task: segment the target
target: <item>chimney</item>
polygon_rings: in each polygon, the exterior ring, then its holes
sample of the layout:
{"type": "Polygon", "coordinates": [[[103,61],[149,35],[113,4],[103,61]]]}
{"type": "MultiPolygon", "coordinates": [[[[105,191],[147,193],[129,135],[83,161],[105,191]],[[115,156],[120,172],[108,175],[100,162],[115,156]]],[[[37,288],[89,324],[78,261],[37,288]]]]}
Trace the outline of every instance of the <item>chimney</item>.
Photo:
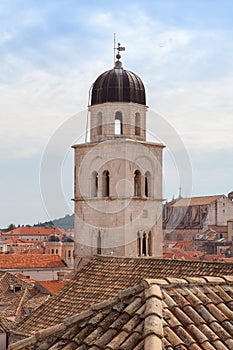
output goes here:
{"type": "Polygon", "coordinates": [[[58,273],[57,271],[57,277],[59,282],[63,281],[64,279],[64,272],[63,271],[59,271],[58,273]]]}

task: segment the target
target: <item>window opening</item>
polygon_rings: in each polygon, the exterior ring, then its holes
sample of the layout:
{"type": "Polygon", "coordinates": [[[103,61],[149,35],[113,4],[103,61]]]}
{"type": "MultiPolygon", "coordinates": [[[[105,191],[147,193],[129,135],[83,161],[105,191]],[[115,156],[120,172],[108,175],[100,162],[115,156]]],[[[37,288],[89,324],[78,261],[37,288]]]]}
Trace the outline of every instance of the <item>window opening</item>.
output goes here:
{"type": "Polygon", "coordinates": [[[140,115],[141,114],[137,113],[135,115],[135,134],[136,136],[140,136],[140,115]]]}
{"type": "Polygon", "coordinates": [[[141,174],[139,170],[136,170],[134,173],[134,196],[141,196],[141,174]]]}
{"type": "Polygon", "coordinates": [[[105,170],[103,173],[102,180],[102,193],[103,197],[109,197],[109,193],[110,193],[109,189],[110,183],[109,175],[109,171],[105,170]]]}
{"type": "Polygon", "coordinates": [[[122,116],[122,112],[118,111],[115,114],[115,135],[122,135],[123,133],[123,129],[122,116]]]}

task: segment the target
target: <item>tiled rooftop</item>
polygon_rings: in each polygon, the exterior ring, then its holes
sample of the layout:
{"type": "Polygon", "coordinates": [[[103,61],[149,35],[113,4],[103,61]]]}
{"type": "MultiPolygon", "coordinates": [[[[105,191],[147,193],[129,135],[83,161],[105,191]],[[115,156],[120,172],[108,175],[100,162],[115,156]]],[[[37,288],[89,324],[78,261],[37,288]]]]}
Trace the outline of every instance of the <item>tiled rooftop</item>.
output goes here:
{"type": "Polygon", "coordinates": [[[164,251],[163,256],[172,259],[181,260],[196,261],[200,261],[201,257],[203,257],[204,253],[200,251],[186,251],[182,249],[174,248],[164,248],[164,251]]]}
{"type": "Polygon", "coordinates": [[[178,241],[180,242],[176,242],[173,248],[178,248],[186,250],[187,249],[193,244],[193,241],[178,241]]]}
{"type": "Polygon", "coordinates": [[[58,234],[64,234],[64,232],[60,229],[56,227],[56,228],[35,227],[30,227],[24,226],[23,227],[19,227],[12,230],[4,233],[4,235],[13,235],[11,234],[18,235],[43,235],[45,236],[53,234],[54,234],[55,231],[58,234]]]}
{"type": "Polygon", "coordinates": [[[213,196],[203,196],[199,197],[183,198],[176,200],[172,205],[171,203],[171,207],[180,207],[193,206],[206,205],[210,204],[223,196],[224,195],[217,195],[213,196]]]}
{"type": "Polygon", "coordinates": [[[227,225],[224,226],[210,225],[207,227],[219,233],[226,233],[228,232],[228,228],[227,225]]]}
{"type": "Polygon", "coordinates": [[[9,346],[9,350],[33,350],[38,349],[49,350],[99,350],[103,349],[112,350],[233,350],[233,277],[223,277],[172,278],[144,280],[139,284],[127,290],[121,291],[111,298],[96,304],[86,310],[65,319],[62,323],[37,332],[32,336],[17,342],[9,346]]]}
{"type": "Polygon", "coordinates": [[[48,299],[49,295],[42,294],[37,290],[34,287],[30,282],[25,279],[22,279],[12,274],[5,272],[0,278],[0,317],[1,321],[0,325],[3,329],[5,324],[6,326],[10,321],[14,322],[18,322],[24,317],[27,312],[26,310],[33,310],[37,308],[44,302],[48,299]],[[34,306],[29,307],[26,305],[29,303],[34,306]]]}
{"type": "Polygon", "coordinates": [[[201,276],[212,276],[233,275],[233,263],[228,264],[213,262],[185,261],[139,258],[123,258],[105,257],[93,257],[90,261],[82,270],[78,272],[73,280],[67,284],[56,294],[30,317],[17,327],[17,333],[27,336],[38,330],[49,327],[62,322],[68,317],[86,310],[92,305],[99,302],[114,296],[120,291],[134,286],[140,284],[143,279],[168,278],[174,277],[179,278],[201,276]]]}
{"type": "Polygon", "coordinates": [[[26,253],[29,254],[43,254],[44,253],[44,249],[41,247],[37,248],[29,248],[26,253]]]}
{"type": "Polygon", "coordinates": [[[66,267],[65,263],[63,261],[60,256],[55,254],[53,255],[47,254],[43,254],[43,256],[40,254],[1,254],[0,257],[0,269],[6,270],[9,269],[35,268],[47,268],[66,267]]]}
{"type": "Polygon", "coordinates": [[[52,295],[56,293],[67,283],[68,283],[68,280],[59,281],[55,280],[48,280],[44,281],[37,281],[37,284],[41,285],[44,290],[48,292],[48,293],[52,295]]]}

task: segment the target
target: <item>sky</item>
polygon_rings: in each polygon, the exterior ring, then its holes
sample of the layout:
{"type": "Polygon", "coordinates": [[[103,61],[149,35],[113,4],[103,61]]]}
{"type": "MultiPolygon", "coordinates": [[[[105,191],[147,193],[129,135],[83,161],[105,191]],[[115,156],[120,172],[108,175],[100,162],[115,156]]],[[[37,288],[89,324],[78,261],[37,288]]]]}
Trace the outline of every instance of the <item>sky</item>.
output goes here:
{"type": "Polygon", "coordinates": [[[148,115],[148,135],[168,145],[164,153],[164,200],[176,197],[181,185],[183,196],[226,194],[232,190],[233,112],[233,23],[232,19],[233,5],[232,0],[169,0],[119,1],[39,0],[0,0],[0,7],[0,170],[0,228],[6,227],[10,224],[32,224],[57,218],[73,212],[73,152],[70,145],[84,140],[89,89],[97,77],[103,72],[113,67],[113,37],[116,32],[117,41],[127,48],[122,54],[123,67],[139,75],[146,86],[147,103],[152,113],[148,115]],[[181,148],[181,159],[173,148],[169,135],[177,139],[181,148]],[[168,134],[165,138],[160,128],[162,124],[167,126],[168,134]],[[57,181],[61,184],[57,191],[51,185],[57,181]],[[54,154],[54,145],[58,146],[59,154],[54,154]],[[62,197],[62,205],[57,198],[62,197]]]}

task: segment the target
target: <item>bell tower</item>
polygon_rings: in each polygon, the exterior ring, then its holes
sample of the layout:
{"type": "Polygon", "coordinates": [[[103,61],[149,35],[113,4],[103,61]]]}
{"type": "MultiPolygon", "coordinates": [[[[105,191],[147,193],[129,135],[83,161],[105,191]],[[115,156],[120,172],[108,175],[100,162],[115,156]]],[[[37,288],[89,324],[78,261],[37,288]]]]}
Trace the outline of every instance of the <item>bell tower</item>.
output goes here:
{"type": "Polygon", "coordinates": [[[75,153],[75,183],[74,187],[75,215],[75,246],[76,264],[81,257],[98,254],[133,257],[144,256],[151,256],[162,257],[162,157],[163,145],[146,141],[146,114],[147,110],[144,84],[138,75],[123,68],[120,59],[120,44],[118,44],[118,51],[114,68],[103,73],[94,82],[91,93],[91,103],[88,107],[90,115],[90,142],[73,146],[75,153]]]}

